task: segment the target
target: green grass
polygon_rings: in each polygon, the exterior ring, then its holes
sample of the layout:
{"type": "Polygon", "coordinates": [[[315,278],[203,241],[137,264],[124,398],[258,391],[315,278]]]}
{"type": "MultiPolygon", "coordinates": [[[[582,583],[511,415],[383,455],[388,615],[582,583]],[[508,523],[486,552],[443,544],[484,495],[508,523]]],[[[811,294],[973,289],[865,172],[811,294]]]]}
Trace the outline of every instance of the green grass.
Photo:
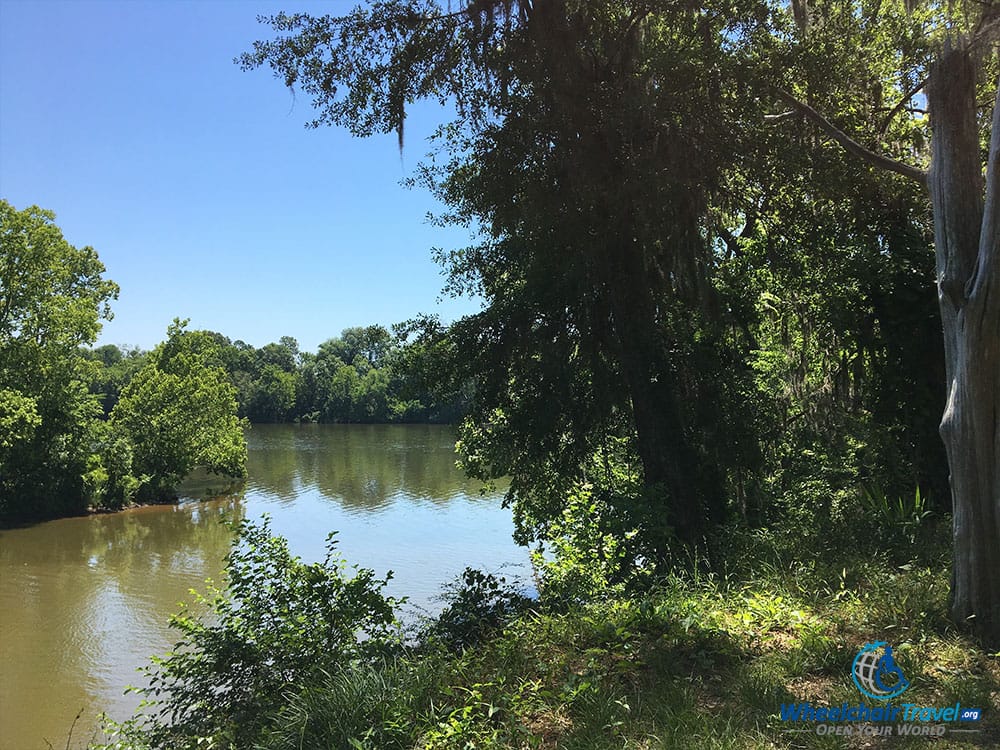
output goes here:
{"type": "Polygon", "coordinates": [[[945,613],[947,586],[943,575],[924,569],[895,570],[874,565],[856,579],[846,570],[829,585],[772,575],[766,583],[738,584],[713,579],[673,578],[640,599],[596,602],[561,613],[527,612],[478,645],[456,654],[433,648],[381,668],[339,675],[291,696],[265,748],[537,748],[596,749],[649,748],[731,748],[934,747],[996,746],[1000,739],[1000,661],[948,628],[945,613]],[[890,641],[912,686],[904,698],[922,705],[964,704],[986,710],[980,733],[939,738],[818,736],[811,733],[788,733],[778,714],[781,702],[857,703],[861,697],[848,677],[859,646],[876,638],[890,641]]]}

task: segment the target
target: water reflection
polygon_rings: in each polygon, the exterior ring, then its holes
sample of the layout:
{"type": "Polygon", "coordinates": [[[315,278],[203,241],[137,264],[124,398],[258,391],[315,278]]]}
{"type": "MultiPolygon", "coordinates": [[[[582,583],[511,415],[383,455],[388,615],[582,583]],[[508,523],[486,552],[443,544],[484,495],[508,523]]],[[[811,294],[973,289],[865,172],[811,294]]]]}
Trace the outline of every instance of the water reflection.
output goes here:
{"type": "Polygon", "coordinates": [[[319,425],[279,426],[263,425],[255,427],[250,457],[251,487],[290,502],[306,490],[315,488],[325,497],[347,507],[369,510],[377,510],[400,498],[420,498],[442,503],[459,496],[478,497],[480,484],[464,478],[455,468],[454,437],[450,429],[431,425],[319,425]]]}
{"type": "Polygon", "coordinates": [[[89,517],[64,519],[27,528],[0,532],[0,643],[4,644],[0,667],[0,747],[23,748],[44,747],[44,739],[63,747],[72,719],[82,707],[87,718],[108,707],[108,699],[124,713],[138,701],[119,698],[125,686],[136,679],[135,670],[150,654],[150,643],[160,648],[171,643],[164,616],[180,600],[191,598],[187,590],[209,577],[217,577],[230,544],[230,531],[218,522],[219,516],[241,517],[242,507],[236,497],[198,505],[164,506],[89,517]]]}
{"type": "MultiPolygon", "coordinates": [[[[431,609],[440,586],[470,564],[496,570],[505,563],[525,564],[527,555],[512,543],[510,513],[501,508],[499,494],[480,495],[478,483],[465,479],[454,466],[453,433],[448,428],[432,426],[274,426],[257,426],[249,433],[250,475],[240,492],[220,499],[136,509],[117,514],[66,519],[0,533],[0,747],[21,750],[65,746],[67,733],[77,711],[85,710],[73,738],[85,742],[95,727],[94,717],[101,709],[120,719],[131,713],[138,699],[121,695],[125,686],[142,678],[135,670],[171,647],[177,637],[166,624],[180,601],[191,601],[190,588],[204,590],[205,578],[218,578],[230,543],[230,530],[218,520],[271,514],[273,530],[289,539],[293,552],[310,561],[322,558],[326,533],[337,530],[341,553],[352,563],[372,568],[380,575],[395,570],[390,592],[431,609]]],[[[185,494],[200,498],[226,487],[215,477],[195,476],[184,485],[185,494]]]]}

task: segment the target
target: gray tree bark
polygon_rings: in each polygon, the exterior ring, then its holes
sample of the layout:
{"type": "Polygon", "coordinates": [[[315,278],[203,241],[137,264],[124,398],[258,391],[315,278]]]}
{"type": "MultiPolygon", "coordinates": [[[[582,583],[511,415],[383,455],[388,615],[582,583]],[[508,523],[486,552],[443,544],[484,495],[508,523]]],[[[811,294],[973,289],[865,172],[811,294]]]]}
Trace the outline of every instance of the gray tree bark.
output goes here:
{"type": "Polygon", "coordinates": [[[928,97],[932,128],[932,163],[928,176],[934,219],[938,294],[944,334],[947,398],[940,430],[948,455],[953,508],[953,558],[951,612],[954,621],[993,645],[1000,645],[1000,162],[1000,81],[994,110],[985,187],[983,183],[975,99],[976,65],[969,45],[961,42],[946,45],[932,72],[928,97]]]}
{"type": "Polygon", "coordinates": [[[926,183],[930,193],[934,221],[938,295],[943,327],[947,392],[940,432],[948,456],[953,513],[953,557],[951,615],[957,625],[973,632],[993,647],[1000,646],[1000,79],[994,106],[986,176],[984,185],[976,111],[977,40],[981,46],[992,29],[982,25],[979,40],[963,38],[947,41],[930,74],[928,96],[932,133],[932,162],[928,174],[870,151],[846,135],[815,110],[781,90],[777,94],[853,154],[873,165],[926,183]]]}

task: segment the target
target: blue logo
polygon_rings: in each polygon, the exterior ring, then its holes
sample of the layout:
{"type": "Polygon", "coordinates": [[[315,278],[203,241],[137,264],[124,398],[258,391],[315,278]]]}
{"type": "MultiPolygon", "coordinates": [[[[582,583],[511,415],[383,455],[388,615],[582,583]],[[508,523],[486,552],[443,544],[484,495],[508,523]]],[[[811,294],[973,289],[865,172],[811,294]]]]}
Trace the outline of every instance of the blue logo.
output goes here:
{"type": "Polygon", "coordinates": [[[892,647],[882,640],[865,645],[857,654],[852,665],[852,678],[861,693],[876,700],[886,701],[900,695],[908,689],[910,683],[894,660],[892,647]]]}

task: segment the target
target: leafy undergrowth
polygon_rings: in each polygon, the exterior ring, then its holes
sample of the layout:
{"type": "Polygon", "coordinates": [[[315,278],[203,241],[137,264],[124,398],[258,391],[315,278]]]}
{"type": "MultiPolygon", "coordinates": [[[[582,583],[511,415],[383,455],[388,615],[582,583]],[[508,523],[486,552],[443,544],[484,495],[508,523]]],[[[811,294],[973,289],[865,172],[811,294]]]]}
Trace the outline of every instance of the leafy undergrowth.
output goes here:
{"type": "Polygon", "coordinates": [[[887,570],[861,571],[865,578],[853,582],[847,569],[832,585],[802,579],[791,585],[726,585],[716,580],[672,579],[641,599],[597,601],[562,613],[525,612],[495,634],[456,654],[444,648],[430,648],[380,667],[366,666],[329,676],[290,697],[261,748],[614,748],[786,748],[867,747],[996,747],[1000,741],[1000,661],[948,629],[945,618],[946,579],[925,569],[887,570]],[[978,724],[948,724],[948,729],[978,729],[937,737],[846,737],[787,731],[808,726],[784,724],[778,715],[781,703],[858,704],[861,697],[849,677],[854,656],[864,643],[878,639],[889,641],[912,687],[895,702],[944,707],[956,703],[985,710],[978,724]]]}
{"type": "Polygon", "coordinates": [[[173,654],[155,661],[151,686],[140,691],[161,712],[108,726],[103,750],[401,750],[690,748],[694,750],[772,748],[1000,747],[1000,658],[960,634],[948,623],[946,566],[932,556],[901,566],[830,550],[803,561],[802,544],[763,535],[729,551],[724,575],[698,573],[697,565],[629,595],[626,585],[603,588],[600,597],[552,597],[530,602],[500,578],[469,570],[450,592],[444,612],[408,639],[391,626],[393,602],[380,594],[384,582],[338,561],[332,536],[326,562],[307,565],[291,556],[283,539],[271,537],[266,520],[262,526],[244,523],[229,558],[228,595],[213,598],[213,616],[205,621],[174,618],[184,637],[173,654]],[[781,705],[808,702],[813,706],[880,705],[863,697],[850,676],[856,655],[866,643],[886,640],[910,686],[894,705],[979,708],[981,722],[924,723],[946,731],[940,736],[897,736],[899,721],[891,723],[892,737],[855,733],[850,736],[817,733],[815,722],[782,722],[781,705]]]}

